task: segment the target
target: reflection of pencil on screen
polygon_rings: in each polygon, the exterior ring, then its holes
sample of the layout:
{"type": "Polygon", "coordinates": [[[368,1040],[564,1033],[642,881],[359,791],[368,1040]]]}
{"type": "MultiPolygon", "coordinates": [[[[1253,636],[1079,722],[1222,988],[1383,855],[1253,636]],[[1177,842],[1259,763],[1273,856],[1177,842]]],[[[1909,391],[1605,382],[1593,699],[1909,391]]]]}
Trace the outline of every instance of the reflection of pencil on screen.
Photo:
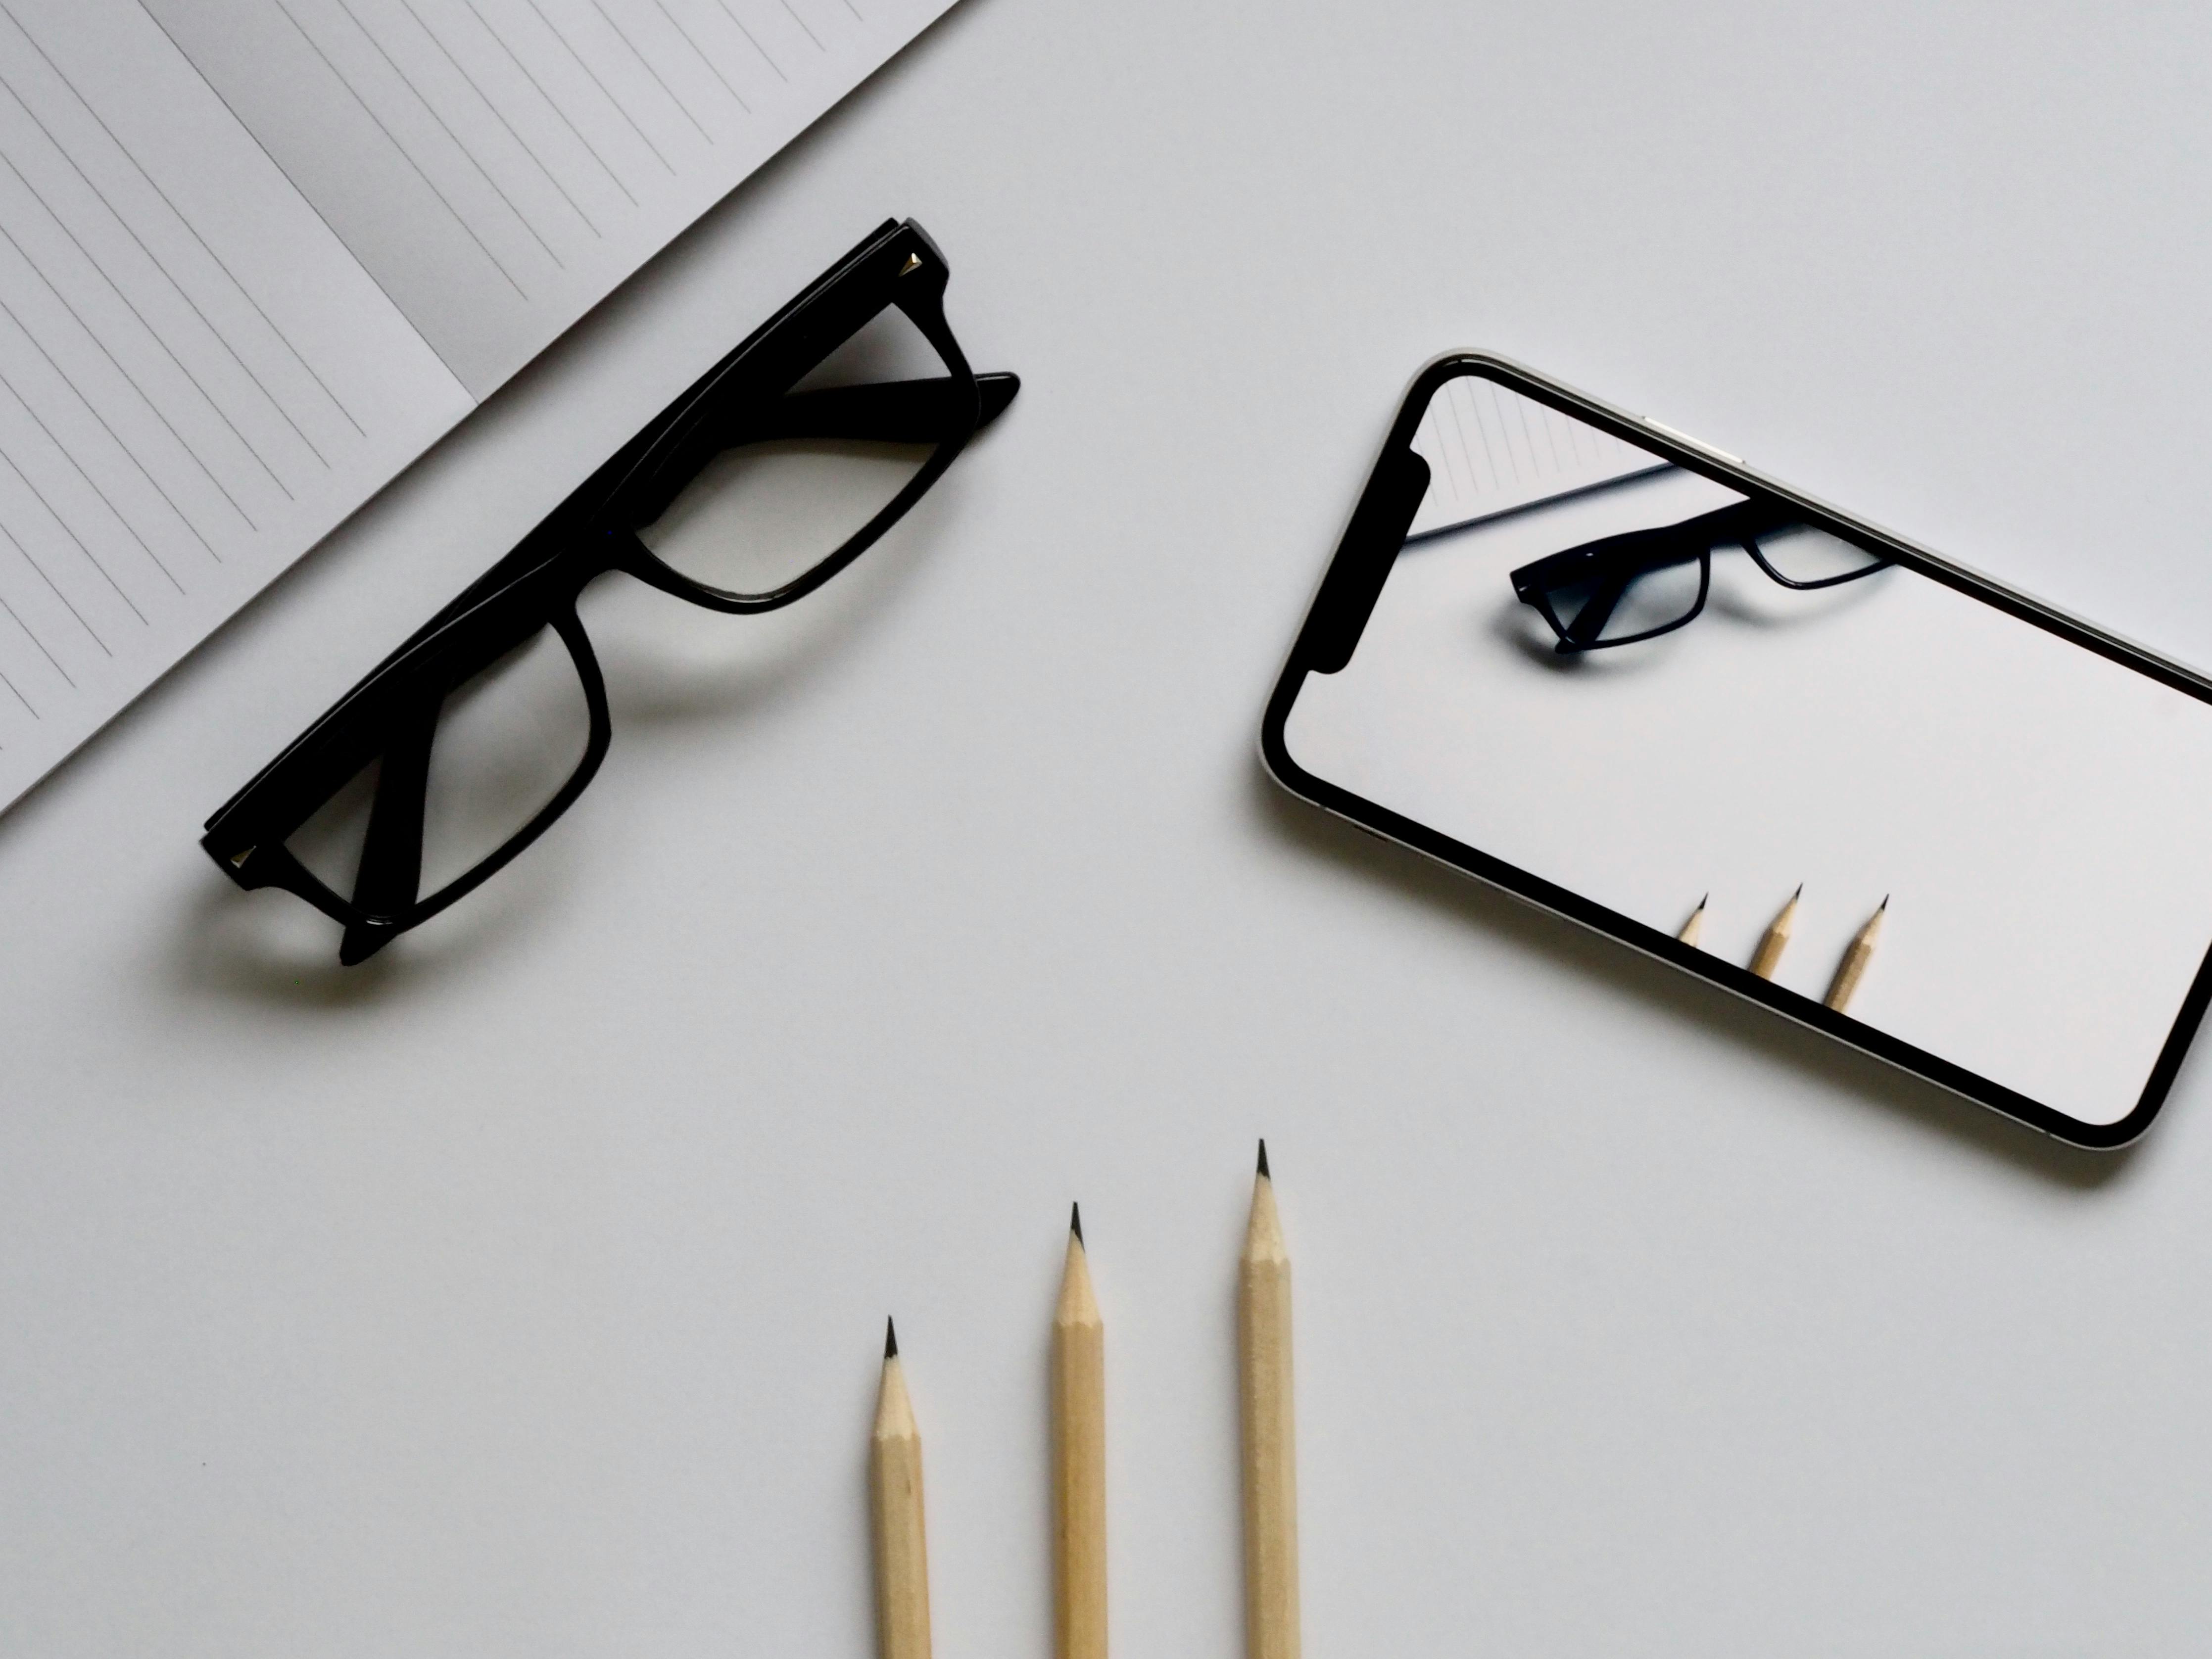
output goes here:
{"type": "Polygon", "coordinates": [[[1887,895],[1853,939],[1843,956],[1825,1000],[1826,1006],[1838,1012],[1844,1012],[1875,951],[1889,900],[1887,895]]]}
{"type": "Polygon", "coordinates": [[[1681,927],[1677,936],[1678,941],[1692,947],[1697,947],[1700,942],[1705,915],[1710,894],[1700,898],[1699,902],[1681,927]]]}
{"type": "Polygon", "coordinates": [[[1763,979],[1772,979],[1790,939],[1802,887],[1802,883],[1776,916],[1761,939],[1750,965],[1750,971],[1763,979]]]}

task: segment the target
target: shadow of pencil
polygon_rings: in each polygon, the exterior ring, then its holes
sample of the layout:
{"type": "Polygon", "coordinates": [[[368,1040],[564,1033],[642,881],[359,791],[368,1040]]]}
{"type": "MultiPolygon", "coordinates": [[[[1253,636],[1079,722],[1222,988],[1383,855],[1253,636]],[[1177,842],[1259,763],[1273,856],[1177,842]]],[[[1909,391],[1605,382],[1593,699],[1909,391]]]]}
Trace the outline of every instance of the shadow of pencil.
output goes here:
{"type": "Polygon", "coordinates": [[[1270,831],[1351,870],[1358,878],[1441,909],[1622,993],[1636,996],[1727,1040],[1809,1074],[1844,1093],[1887,1109],[1921,1127],[2058,1185],[2085,1192],[2112,1187],[2135,1165],[2142,1143],[2112,1152],[2071,1146],[1712,986],[1401,847],[1382,841],[1291,796],[1267,775],[1255,756],[1249,776],[1256,813],[1270,831]]]}

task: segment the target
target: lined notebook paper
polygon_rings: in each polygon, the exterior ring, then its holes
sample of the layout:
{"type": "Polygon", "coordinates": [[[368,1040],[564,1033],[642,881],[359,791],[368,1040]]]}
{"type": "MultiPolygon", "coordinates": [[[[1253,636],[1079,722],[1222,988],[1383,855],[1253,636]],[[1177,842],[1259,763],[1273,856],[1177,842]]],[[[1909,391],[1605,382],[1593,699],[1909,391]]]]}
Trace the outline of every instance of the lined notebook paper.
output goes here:
{"type": "Polygon", "coordinates": [[[1431,467],[1431,481],[1407,536],[1428,535],[1497,516],[1531,504],[1663,468],[1668,465],[1645,452],[1487,380],[1459,375],[1433,398],[1411,446],[1431,467]]]}
{"type": "Polygon", "coordinates": [[[0,807],[15,799],[652,255],[949,7],[951,0],[0,0],[0,807]]]}

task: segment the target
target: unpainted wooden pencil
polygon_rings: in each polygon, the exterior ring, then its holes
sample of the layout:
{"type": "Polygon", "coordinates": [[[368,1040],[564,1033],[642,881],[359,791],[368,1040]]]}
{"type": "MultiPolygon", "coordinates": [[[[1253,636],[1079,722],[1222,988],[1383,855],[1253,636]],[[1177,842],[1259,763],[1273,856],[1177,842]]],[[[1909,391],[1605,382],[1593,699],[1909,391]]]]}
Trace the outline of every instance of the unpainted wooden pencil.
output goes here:
{"type": "Polygon", "coordinates": [[[1298,1659],[1301,1651],[1290,1266],[1279,1224],[1265,1146],[1262,1140],[1237,1286],[1243,1443],[1248,1659],[1298,1659]]]}
{"type": "Polygon", "coordinates": [[[1078,1207],[1072,1211],[1061,1288],[1053,1322],[1050,1362],[1053,1445],[1053,1538],[1056,1653],[1060,1659],[1107,1659],[1107,1610],[1103,1330],[1089,1270],[1078,1207]]]}
{"type": "Polygon", "coordinates": [[[921,1443],[903,1374],[894,1328],[887,1321],[885,1349],[872,1445],[870,1486],[879,1659],[930,1659],[931,1642],[921,1443]]]}
{"type": "Polygon", "coordinates": [[[1802,890],[1802,883],[1778,914],[1762,938],[1750,965],[1750,971],[1761,978],[1772,980],[1791,936],[1802,890]]]}
{"type": "Polygon", "coordinates": [[[1701,898],[1698,904],[1682,926],[1677,936],[1679,941],[1693,948],[1699,945],[1710,893],[1701,898]]]}

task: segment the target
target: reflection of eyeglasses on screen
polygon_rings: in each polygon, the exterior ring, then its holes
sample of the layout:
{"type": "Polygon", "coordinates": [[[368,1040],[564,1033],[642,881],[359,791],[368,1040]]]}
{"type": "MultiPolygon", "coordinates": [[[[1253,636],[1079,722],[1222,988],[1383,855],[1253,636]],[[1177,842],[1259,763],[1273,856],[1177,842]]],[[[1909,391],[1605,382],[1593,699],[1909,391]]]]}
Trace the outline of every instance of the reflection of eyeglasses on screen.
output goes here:
{"type": "Polygon", "coordinates": [[[1786,588],[1811,591],[1852,581],[1886,567],[1890,561],[1804,524],[1794,511],[1783,503],[1747,500],[1675,524],[1620,534],[1580,544],[1511,571],[1510,579],[1517,599],[1538,611],[1559,636],[1556,652],[1569,654],[1644,641],[1684,626],[1702,611],[1709,592],[1711,550],[1741,546],[1768,577],[1786,588]]]}
{"type": "Polygon", "coordinates": [[[884,224],[702,377],[587,479],[516,548],[405,642],[210,820],[203,846],[239,886],[289,890],[343,926],[341,962],[356,963],[476,888],[545,830],[579,796],[606,752],[611,725],[602,674],[576,608],[582,588],[617,571],[708,611],[744,615],[775,610],[810,594],[865,552],[941,477],[971,435],[1008,405],[1019,383],[1012,374],[975,374],[944,317],[945,261],[917,225],[884,224]],[[696,495],[702,513],[736,504],[695,557],[675,521],[690,516],[696,495]],[[869,372],[898,348],[931,370],[921,378],[890,381],[869,372]],[[350,897],[337,889],[353,848],[350,897]],[[487,720],[495,742],[469,746],[487,720]]]}

